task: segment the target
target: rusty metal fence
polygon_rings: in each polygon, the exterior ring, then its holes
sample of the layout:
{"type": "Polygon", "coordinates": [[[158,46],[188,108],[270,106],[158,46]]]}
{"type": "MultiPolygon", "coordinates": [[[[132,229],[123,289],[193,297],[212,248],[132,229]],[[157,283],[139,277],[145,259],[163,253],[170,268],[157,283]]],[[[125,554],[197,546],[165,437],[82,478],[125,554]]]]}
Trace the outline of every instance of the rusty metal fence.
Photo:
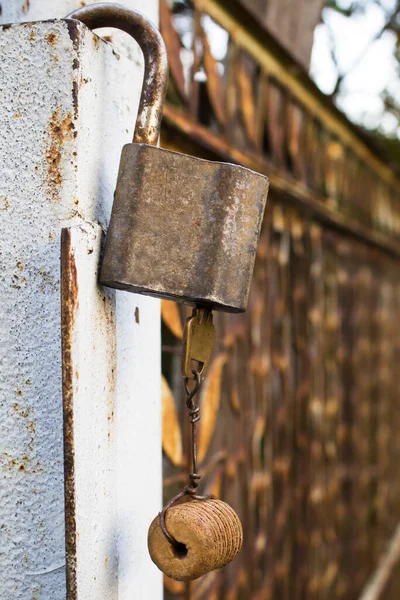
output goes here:
{"type": "MultiPolygon", "coordinates": [[[[199,425],[199,457],[205,488],[231,503],[242,518],[245,534],[244,549],[236,562],[189,585],[166,579],[166,600],[356,600],[400,520],[400,481],[397,474],[400,461],[400,413],[397,369],[400,359],[400,179],[374,145],[351,125],[318,91],[303,71],[236,2],[205,0],[169,3],[161,0],[161,21],[170,56],[172,78],[162,138],[162,145],[206,157],[235,161],[269,175],[272,187],[259,247],[249,308],[245,315],[216,315],[218,342],[201,400],[203,417],[199,425]]],[[[185,450],[189,444],[179,367],[180,342],[185,309],[163,302],[163,436],[165,497],[170,498],[181,488],[186,476],[185,450]]],[[[384,600],[399,600],[400,570],[396,570],[385,592],[384,600]]]]}

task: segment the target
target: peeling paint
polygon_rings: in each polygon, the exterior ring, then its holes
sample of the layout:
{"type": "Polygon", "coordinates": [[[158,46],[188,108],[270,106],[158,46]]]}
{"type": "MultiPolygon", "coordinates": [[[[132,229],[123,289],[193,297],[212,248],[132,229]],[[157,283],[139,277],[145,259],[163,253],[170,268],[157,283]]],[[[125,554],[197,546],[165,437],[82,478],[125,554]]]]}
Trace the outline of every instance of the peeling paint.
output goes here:
{"type": "Polygon", "coordinates": [[[78,51],[80,47],[80,40],[81,38],[80,33],[80,29],[81,25],[78,21],[74,20],[71,19],[66,21],[70,38],[72,42],[74,50],[78,51]]]}
{"type": "Polygon", "coordinates": [[[72,99],[74,110],[74,115],[76,119],[78,115],[78,96],[79,88],[78,83],[75,79],[72,84],[72,99]]]}

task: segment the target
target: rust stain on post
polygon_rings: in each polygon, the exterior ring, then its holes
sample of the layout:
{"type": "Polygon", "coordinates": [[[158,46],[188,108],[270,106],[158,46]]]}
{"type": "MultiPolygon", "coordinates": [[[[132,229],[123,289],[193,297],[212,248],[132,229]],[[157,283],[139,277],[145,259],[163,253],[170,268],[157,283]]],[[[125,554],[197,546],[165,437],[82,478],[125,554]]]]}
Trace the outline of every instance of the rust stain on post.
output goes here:
{"type": "Polygon", "coordinates": [[[75,500],[74,445],[73,400],[74,371],[72,361],[72,334],[76,312],[78,308],[78,295],[77,272],[74,256],[71,247],[71,233],[69,229],[63,229],[61,237],[61,321],[62,343],[62,373],[64,428],[64,456],[66,543],[67,600],[74,600],[77,594],[76,577],[76,511],[75,500]]]}
{"type": "Polygon", "coordinates": [[[73,139],[75,132],[75,126],[72,119],[72,115],[69,111],[64,118],[61,115],[61,109],[57,109],[52,115],[49,125],[49,142],[46,151],[46,159],[48,164],[47,169],[47,186],[52,200],[59,200],[59,189],[63,179],[61,162],[63,146],[65,142],[73,139]]]}
{"type": "Polygon", "coordinates": [[[47,42],[52,46],[54,46],[56,45],[58,41],[58,37],[54,32],[50,32],[46,37],[47,42]]]}
{"type": "Polygon", "coordinates": [[[30,0],[25,0],[23,4],[21,9],[23,14],[27,14],[30,8],[30,0]]]}

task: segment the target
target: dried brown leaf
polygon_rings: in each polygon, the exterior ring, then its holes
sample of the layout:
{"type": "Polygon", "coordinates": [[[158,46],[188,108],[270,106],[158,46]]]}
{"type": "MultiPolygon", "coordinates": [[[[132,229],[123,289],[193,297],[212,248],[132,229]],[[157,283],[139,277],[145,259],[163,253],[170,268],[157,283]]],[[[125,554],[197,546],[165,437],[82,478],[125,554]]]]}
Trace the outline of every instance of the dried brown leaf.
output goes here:
{"type": "Polygon", "coordinates": [[[211,481],[209,483],[207,487],[207,493],[212,495],[218,498],[221,494],[222,478],[223,474],[223,470],[219,468],[214,474],[211,481]]]}
{"type": "Polygon", "coordinates": [[[255,98],[255,93],[250,75],[246,68],[246,67],[242,59],[240,62],[238,74],[238,83],[240,95],[240,104],[242,116],[246,134],[250,142],[254,143],[256,145],[258,140],[257,137],[256,108],[254,100],[255,98]]]}
{"type": "Polygon", "coordinates": [[[253,467],[255,472],[262,470],[262,439],[265,433],[266,425],[265,419],[259,415],[256,420],[253,433],[253,441],[252,445],[253,455],[253,467]]]}
{"type": "Polygon", "coordinates": [[[179,93],[184,100],[187,101],[187,97],[183,67],[180,57],[181,42],[178,34],[174,26],[171,11],[166,0],[160,0],[160,23],[162,34],[168,50],[168,61],[173,80],[179,93]]]}
{"type": "Polygon", "coordinates": [[[174,465],[178,466],[182,464],[183,453],[182,452],[182,439],[181,430],[178,418],[174,397],[166,379],[162,376],[162,446],[165,453],[174,465]]]}
{"type": "Polygon", "coordinates": [[[221,388],[222,376],[227,357],[226,353],[221,353],[215,357],[210,367],[208,375],[205,381],[203,391],[201,395],[201,401],[202,417],[200,423],[198,443],[198,458],[200,463],[204,459],[206,454],[214,432],[220,404],[221,388]]]}
{"type": "Polygon", "coordinates": [[[239,395],[238,389],[236,385],[232,388],[232,389],[231,393],[229,397],[230,398],[230,402],[233,412],[238,416],[240,416],[241,412],[242,412],[239,395]]]}
{"type": "Polygon", "coordinates": [[[211,103],[217,119],[219,123],[223,126],[226,124],[226,112],[222,79],[218,69],[218,64],[211,52],[209,41],[206,34],[203,29],[202,33],[204,65],[204,67],[207,77],[207,87],[211,103]]]}
{"type": "Polygon", "coordinates": [[[165,324],[175,336],[179,339],[183,339],[183,330],[181,318],[178,307],[177,303],[173,301],[161,300],[161,313],[162,319],[165,324]]]}

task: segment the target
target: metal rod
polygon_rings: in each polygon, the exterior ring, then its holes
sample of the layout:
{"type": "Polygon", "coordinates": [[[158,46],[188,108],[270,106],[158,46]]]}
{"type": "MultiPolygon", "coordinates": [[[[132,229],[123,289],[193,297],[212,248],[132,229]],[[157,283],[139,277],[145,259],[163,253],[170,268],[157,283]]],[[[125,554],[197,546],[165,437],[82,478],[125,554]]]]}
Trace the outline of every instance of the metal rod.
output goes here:
{"type": "Polygon", "coordinates": [[[85,6],[70,13],[66,18],[79,20],[91,29],[106,27],[113,27],[124,31],[133,37],[141,48],[144,58],[145,68],[140,102],[133,140],[134,142],[156,145],[158,141],[168,78],[168,62],[167,53],[163,39],[157,27],[146,17],[139,12],[119,4],[107,3],[99,3],[93,5],[85,6]]]}
{"type": "Polygon", "coordinates": [[[160,526],[165,536],[171,544],[176,546],[180,544],[179,540],[176,540],[169,532],[167,528],[166,521],[167,511],[174,505],[187,495],[190,499],[201,500],[205,500],[215,497],[209,494],[205,495],[199,495],[196,493],[201,477],[197,472],[197,459],[196,436],[196,424],[200,419],[200,408],[192,401],[199,391],[201,386],[202,380],[200,372],[193,371],[195,378],[195,385],[191,388],[192,380],[186,377],[184,381],[184,385],[186,396],[186,405],[189,410],[188,414],[191,424],[191,453],[192,471],[188,474],[189,484],[185,486],[184,490],[170,500],[160,514],[160,526]]]}
{"type": "Polygon", "coordinates": [[[395,567],[400,562],[400,523],[399,523],[390,541],[385,554],[381,558],[376,570],[369,579],[359,599],[360,600],[379,600],[383,594],[395,567]]]}

